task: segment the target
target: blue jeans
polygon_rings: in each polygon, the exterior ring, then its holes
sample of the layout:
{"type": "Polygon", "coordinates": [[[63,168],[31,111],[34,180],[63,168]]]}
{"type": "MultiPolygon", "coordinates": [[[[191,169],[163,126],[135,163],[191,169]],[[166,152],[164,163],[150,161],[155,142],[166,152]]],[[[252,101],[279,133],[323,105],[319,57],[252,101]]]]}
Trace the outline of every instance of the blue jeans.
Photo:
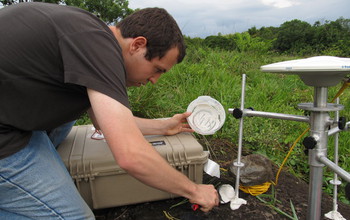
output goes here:
{"type": "Polygon", "coordinates": [[[46,131],[34,131],[29,143],[25,148],[10,156],[0,160],[0,219],[10,219],[8,220],[23,219],[94,219],[94,215],[82,198],[77,190],[71,177],[56,150],[57,145],[66,137],[74,123],[69,123],[51,131],[49,136],[46,131]]]}

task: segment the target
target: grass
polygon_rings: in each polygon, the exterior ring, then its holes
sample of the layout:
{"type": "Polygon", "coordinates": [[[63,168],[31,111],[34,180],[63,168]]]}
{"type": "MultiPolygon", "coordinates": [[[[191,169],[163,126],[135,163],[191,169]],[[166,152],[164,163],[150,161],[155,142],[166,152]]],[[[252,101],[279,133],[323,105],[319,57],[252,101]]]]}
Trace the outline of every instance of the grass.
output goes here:
{"type": "Polygon", "coordinates": [[[288,218],[288,219],[297,220],[298,220],[294,206],[291,200],[290,199],[290,204],[292,212],[292,215],[289,214],[277,207],[277,203],[281,203],[277,198],[276,193],[272,184],[271,189],[271,194],[263,194],[256,196],[257,199],[269,207],[274,210],[278,213],[288,218]]]}
{"type": "MultiPolygon", "coordinates": [[[[303,115],[308,114],[296,106],[300,103],[313,102],[313,88],[305,85],[296,75],[291,75],[264,73],[259,70],[260,66],[276,62],[301,58],[284,55],[277,55],[272,53],[263,55],[252,52],[222,51],[198,47],[200,48],[189,48],[187,56],[183,62],[177,65],[169,72],[163,75],[156,85],[149,85],[138,88],[130,88],[128,92],[132,109],[135,115],[149,118],[168,117],[174,114],[184,112],[191,101],[202,95],[208,95],[220,101],[225,109],[240,107],[242,73],[247,75],[246,86],[245,107],[251,107],[259,111],[283,113],[297,115],[303,115]]],[[[306,123],[254,117],[244,119],[244,132],[243,147],[265,155],[277,164],[281,164],[290,147],[294,141],[309,125],[306,123]]],[[[308,160],[304,153],[304,148],[300,142],[295,148],[286,165],[291,172],[307,181],[308,177],[308,160]]],[[[230,140],[234,143],[238,142],[239,121],[228,114],[225,123],[222,129],[213,135],[205,138],[225,138],[230,140]]],[[[350,136],[348,132],[341,132],[339,140],[339,164],[344,170],[350,171],[350,147],[349,149],[350,136]]],[[[350,99],[350,88],[341,97],[341,104],[345,105],[345,109],[339,114],[349,119],[350,99]]],[[[330,101],[342,85],[329,88],[329,99],[330,101]]],[[[328,157],[333,161],[333,141],[329,140],[328,157]]],[[[333,178],[333,173],[325,169],[324,180],[333,178]]],[[[340,187],[340,200],[349,203],[344,196],[343,187],[340,187]]],[[[331,186],[326,184],[325,191],[332,192],[331,186]]],[[[334,118],[334,113],[330,113],[331,117],[334,118]]]]}

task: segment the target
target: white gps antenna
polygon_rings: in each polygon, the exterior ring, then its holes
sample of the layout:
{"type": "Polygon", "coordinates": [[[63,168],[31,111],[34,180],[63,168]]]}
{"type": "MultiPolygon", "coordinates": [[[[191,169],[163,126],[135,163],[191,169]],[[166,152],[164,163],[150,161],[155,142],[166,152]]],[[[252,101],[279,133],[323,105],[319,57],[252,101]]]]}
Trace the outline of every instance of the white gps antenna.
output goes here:
{"type": "Polygon", "coordinates": [[[342,80],[346,75],[350,73],[350,58],[344,58],[329,56],[315,56],[317,57],[280,62],[262,66],[261,69],[264,72],[268,72],[290,74],[295,74],[299,76],[305,84],[309,86],[320,87],[325,87],[334,86],[342,80]]]}

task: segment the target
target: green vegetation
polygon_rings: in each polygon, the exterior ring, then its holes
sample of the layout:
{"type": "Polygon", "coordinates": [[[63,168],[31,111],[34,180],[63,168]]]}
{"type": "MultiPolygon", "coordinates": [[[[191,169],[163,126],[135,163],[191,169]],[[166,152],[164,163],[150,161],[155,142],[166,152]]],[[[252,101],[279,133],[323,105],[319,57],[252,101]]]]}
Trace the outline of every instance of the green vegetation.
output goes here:
{"type": "Polygon", "coordinates": [[[282,203],[278,200],[277,199],[277,194],[275,190],[273,184],[271,187],[271,194],[263,194],[256,196],[257,199],[268,206],[269,207],[274,210],[278,213],[282,215],[283,215],[289,219],[296,220],[298,220],[298,218],[296,214],[295,208],[291,200],[290,199],[290,204],[292,212],[293,215],[288,214],[279,208],[277,206],[278,203],[282,203]]]}
{"type": "Polygon", "coordinates": [[[289,54],[304,56],[312,54],[323,54],[339,56],[350,56],[350,19],[346,19],[341,17],[335,21],[326,21],[322,23],[318,20],[313,26],[306,22],[295,19],[284,23],[279,27],[263,27],[259,29],[255,27],[250,28],[247,32],[231,34],[224,36],[220,34],[216,36],[209,36],[202,40],[196,39],[194,42],[198,45],[199,43],[211,48],[226,50],[230,51],[233,50],[243,51],[252,50],[259,53],[265,53],[270,50],[275,52],[289,54]]]}

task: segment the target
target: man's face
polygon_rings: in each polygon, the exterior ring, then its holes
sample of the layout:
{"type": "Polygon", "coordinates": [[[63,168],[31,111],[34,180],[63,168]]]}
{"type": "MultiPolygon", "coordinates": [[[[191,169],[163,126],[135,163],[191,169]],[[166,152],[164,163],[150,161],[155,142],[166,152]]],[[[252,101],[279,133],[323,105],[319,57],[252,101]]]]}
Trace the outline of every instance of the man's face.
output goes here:
{"type": "Polygon", "coordinates": [[[158,80],[162,74],[168,71],[177,63],[177,59],[179,52],[177,47],[171,48],[160,60],[158,56],[149,61],[145,57],[146,51],[146,47],[140,47],[139,49],[126,58],[124,59],[127,75],[126,83],[128,87],[133,86],[138,86],[145,85],[149,82],[155,84],[158,80]]]}

